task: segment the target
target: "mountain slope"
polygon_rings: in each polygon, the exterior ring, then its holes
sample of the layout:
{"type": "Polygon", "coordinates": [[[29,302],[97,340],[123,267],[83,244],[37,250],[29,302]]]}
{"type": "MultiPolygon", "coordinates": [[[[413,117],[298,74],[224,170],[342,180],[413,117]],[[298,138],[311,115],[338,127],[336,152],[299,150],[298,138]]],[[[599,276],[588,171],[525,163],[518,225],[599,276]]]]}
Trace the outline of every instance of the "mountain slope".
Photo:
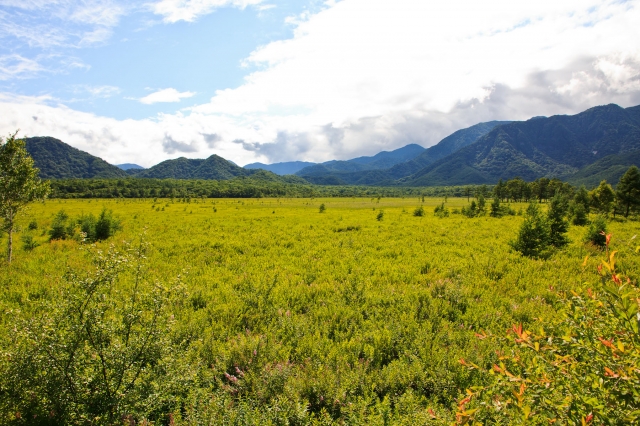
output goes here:
{"type": "Polygon", "coordinates": [[[438,144],[423,150],[415,157],[406,161],[398,163],[386,169],[378,170],[331,170],[325,163],[304,169],[297,173],[308,181],[317,184],[341,184],[364,185],[395,185],[397,180],[417,172],[438,160],[470,144],[497,126],[511,122],[505,121],[494,121],[482,123],[457,131],[443,139],[438,144]]]}
{"type": "Polygon", "coordinates": [[[609,155],[581,169],[576,173],[567,178],[567,181],[577,186],[584,185],[589,188],[597,186],[603,179],[615,186],[631,165],[640,165],[640,150],[617,155],[609,155]]]}
{"type": "Polygon", "coordinates": [[[306,167],[295,173],[299,176],[315,178],[323,176],[326,177],[334,173],[348,173],[372,170],[379,170],[388,168],[411,159],[422,153],[425,149],[419,145],[415,144],[410,144],[392,151],[383,151],[373,156],[365,156],[347,160],[334,160],[306,167]]]}
{"type": "Polygon", "coordinates": [[[577,115],[540,118],[498,126],[472,144],[420,170],[402,181],[404,185],[418,186],[490,183],[519,176],[526,180],[533,180],[542,176],[566,178],[576,173],[581,169],[609,155],[621,154],[640,149],[640,107],[634,107],[625,109],[612,104],[592,108],[577,115]]]}
{"type": "Polygon", "coordinates": [[[98,157],[93,156],[83,151],[77,149],[57,139],[50,137],[34,137],[25,139],[26,143],[26,149],[34,160],[35,164],[40,170],[40,177],[44,179],[87,178],[118,178],[127,177],[127,173],[117,167],[110,164],[98,157]]]}
{"type": "Polygon", "coordinates": [[[252,170],[247,170],[232,163],[214,154],[206,159],[189,159],[182,157],[175,159],[164,161],[150,168],[135,174],[135,177],[146,178],[151,178],[196,179],[227,180],[239,176],[248,176],[256,172],[252,170]]]}

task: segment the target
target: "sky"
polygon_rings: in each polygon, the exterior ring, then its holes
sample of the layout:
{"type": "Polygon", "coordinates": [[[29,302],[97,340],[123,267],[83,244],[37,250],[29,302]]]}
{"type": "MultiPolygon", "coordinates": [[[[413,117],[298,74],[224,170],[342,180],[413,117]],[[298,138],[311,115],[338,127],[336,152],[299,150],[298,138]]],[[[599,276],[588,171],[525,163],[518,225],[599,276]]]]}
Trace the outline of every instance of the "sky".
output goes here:
{"type": "Polygon", "coordinates": [[[133,163],[146,167],[177,157],[205,158],[215,153],[240,165],[255,162],[322,161],[353,158],[416,143],[428,148],[456,130],[489,120],[524,120],[534,116],[577,113],[594,106],[612,103],[625,107],[640,105],[640,0],[436,0],[156,0],[142,1],[98,0],[0,0],[0,135],[52,136],[114,164],[133,163]]]}

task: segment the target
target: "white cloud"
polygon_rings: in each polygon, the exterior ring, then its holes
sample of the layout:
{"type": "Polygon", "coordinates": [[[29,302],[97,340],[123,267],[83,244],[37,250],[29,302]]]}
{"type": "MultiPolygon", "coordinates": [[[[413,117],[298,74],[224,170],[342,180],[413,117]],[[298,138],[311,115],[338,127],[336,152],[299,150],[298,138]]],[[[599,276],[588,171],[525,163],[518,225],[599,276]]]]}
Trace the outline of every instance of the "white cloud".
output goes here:
{"type": "Polygon", "coordinates": [[[196,94],[193,92],[179,92],[173,88],[166,88],[168,89],[163,89],[150,94],[138,100],[144,104],[165,103],[180,102],[184,98],[188,98],[193,96],[196,94]]]}
{"type": "Polygon", "coordinates": [[[0,14],[0,38],[13,37],[24,42],[31,47],[43,48],[62,47],[79,47],[101,43],[107,40],[112,34],[112,28],[118,24],[120,19],[126,12],[128,8],[112,0],[87,0],[80,2],[73,0],[47,0],[25,1],[3,0],[0,4],[7,6],[0,14]]]}
{"type": "Polygon", "coordinates": [[[15,78],[28,78],[38,73],[43,70],[42,66],[36,61],[17,54],[6,55],[0,56],[0,80],[7,80],[15,78]]]}
{"type": "MultiPolygon", "coordinates": [[[[342,0],[317,13],[292,19],[295,30],[293,38],[272,43],[255,50],[245,62],[259,71],[250,73],[241,86],[216,92],[209,103],[175,114],[164,114],[148,120],[116,120],[75,111],[64,106],[53,106],[50,99],[0,97],[0,135],[20,128],[28,135],[51,135],[114,163],[133,162],[148,166],[179,154],[197,159],[215,153],[238,163],[299,160],[319,161],[365,155],[415,142],[428,147],[457,129],[493,119],[524,119],[537,115],[570,114],[612,101],[626,107],[640,103],[640,1],[580,0],[526,2],[518,0],[493,0],[434,2],[402,0],[342,0]]],[[[240,6],[229,1],[219,2],[159,2],[167,8],[158,12],[169,22],[194,19],[219,4],[240,6]]],[[[193,93],[164,89],[139,100],[147,102],[177,102],[193,93]]]]}
{"type": "Polygon", "coordinates": [[[208,14],[221,7],[234,7],[243,9],[248,6],[260,4],[263,0],[161,0],[150,5],[152,11],[156,14],[163,16],[163,21],[167,23],[173,23],[181,21],[192,22],[201,16],[208,14]]]}

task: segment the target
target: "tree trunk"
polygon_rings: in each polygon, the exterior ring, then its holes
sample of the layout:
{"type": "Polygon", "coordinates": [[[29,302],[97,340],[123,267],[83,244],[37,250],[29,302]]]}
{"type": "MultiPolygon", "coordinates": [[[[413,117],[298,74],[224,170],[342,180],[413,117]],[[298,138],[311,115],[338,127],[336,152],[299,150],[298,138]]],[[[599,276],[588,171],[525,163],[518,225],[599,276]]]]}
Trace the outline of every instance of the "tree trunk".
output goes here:
{"type": "Polygon", "coordinates": [[[12,240],[13,224],[10,224],[9,228],[8,229],[8,262],[10,265],[12,258],[12,240]]]}
{"type": "Polygon", "coordinates": [[[9,264],[11,263],[12,257],[13,236],[13,232],[14,222],[13,223],[14,216],[14,212],[10,210],[5,218],[7,226],[8,238],[8,246],[7,259],[9,264]]]}

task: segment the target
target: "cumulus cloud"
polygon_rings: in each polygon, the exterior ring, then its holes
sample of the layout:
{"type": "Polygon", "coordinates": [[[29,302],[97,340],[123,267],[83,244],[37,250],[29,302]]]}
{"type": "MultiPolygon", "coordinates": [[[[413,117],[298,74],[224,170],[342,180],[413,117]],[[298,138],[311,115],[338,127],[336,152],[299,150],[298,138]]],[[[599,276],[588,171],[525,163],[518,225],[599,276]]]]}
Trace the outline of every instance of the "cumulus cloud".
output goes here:
{"type": "MultiPolygon", "coordinates": [[[[257,161],[268,162],[295,160],[320,161],[368,155],[413,143],[429,146],[456,130],[482,121],[527,119],[532,116],[576,113],[596,105],[615,103],[625,107],[640,103],[640,0],[579,0],[526,2],[503,0],[428,2],[420,0],[346,0],[329,4],[319,12],[289,19],[296,29],[292,38],[271,43],[255,50],[245,61],[253,70],[238,87],[217,91],[208,103],[173,114],[163,114],[148,120],[115,120],[75,111],[48,99],[0,97],[1,134],[20,128],[29,135],[52,135],[114,163],[133,162],[149,166],[174,154],[203,158],[213,153],[241,164],[257,161]]],[[[221,4],[243,7],[240,3],[224,2],[162,1],[165,12],[157,10],[167,21],[192,20],[221,4]]],[[[177,101],[191,93],[167,89],[147,96],[149,102],[177,101]]]]}
{"type": "Polygon", "coordinates": [[[196,94],[193,92],[179,92],[173,88],[166,88],[168,89],[163,89],[150,94],[138,100],[143,104],[166,103],[180,102],[184,98],[188,98],[193,96],[196,94]]]}
{"type": "Polygon", "coordinates": [[[251,5],[256,5],[262,2],[262,0],[161,0],[150,5],[154,13],[163,16],[163,21],[167,23],[173,23],[181,21],[192,22],[196,20],[200,16],[208,14],[221,7],[235,7],[243,9],[251,5]]]}

